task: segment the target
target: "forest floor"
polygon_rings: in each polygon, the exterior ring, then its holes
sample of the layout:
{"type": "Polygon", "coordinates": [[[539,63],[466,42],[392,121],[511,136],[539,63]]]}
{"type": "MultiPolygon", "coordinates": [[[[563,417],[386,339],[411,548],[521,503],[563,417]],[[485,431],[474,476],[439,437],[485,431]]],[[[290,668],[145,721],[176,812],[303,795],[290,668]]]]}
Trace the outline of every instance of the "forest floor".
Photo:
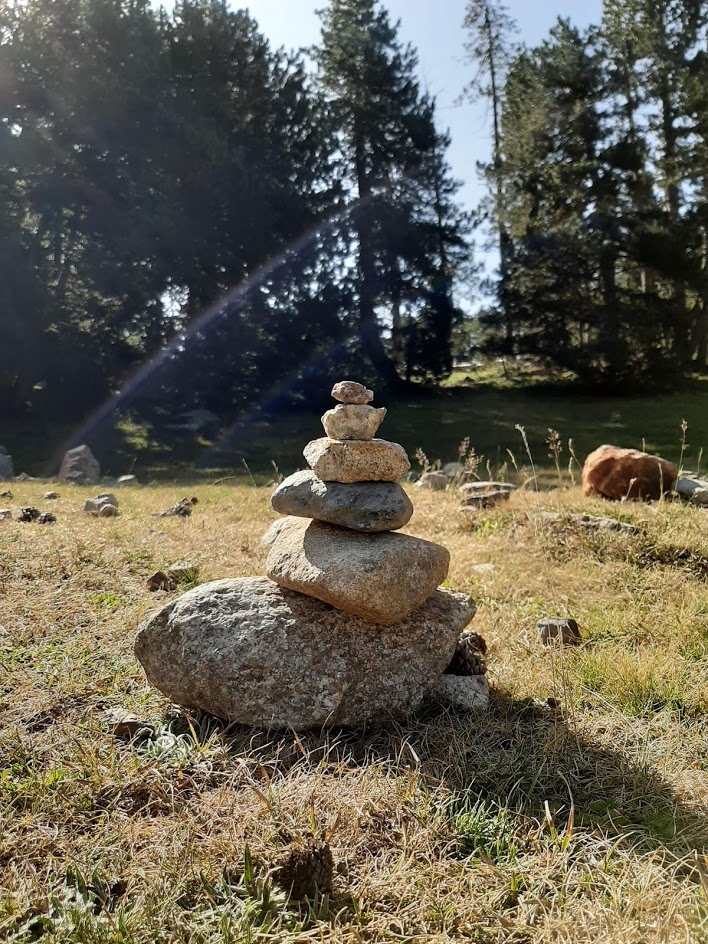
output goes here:
{"type": "Polygon", "coordinates": [[[227,941],[430,942],[614,943],[708,942],[708,512],[676,503],[612,504],[586,499],[565,478],[553,491],[517,491],[507,504],[462,520],[454,492],[432,493],[408,486],[417,510],[407,531],[448,546],[452,556],[448,586],[471,594],[479,608],[472,626],[488,640],[492,704],[483,715],[430,713],[406,725],[375,733],[257,733],[177,711],[148,684],[131,648],[134,632],[143,618],[173,595],[146,590],[146,577],[177,559],[200,566],[200,580],[263,574],[266,551],[258,541],[272,519],[266,487],[227,484],[123,489],[118,519],[88,519],[80,509],[93,490],[59,486],[59,501],[43,501],[44,483],[14,483],[11,505],[51,507],[59,519],[53,526],[0,521],[0,940],[22,944],[42,940],[74,944],[214,944],[227,941]],[[317,900],[289,903],[268,876],[287,832],[304,835],[329,830],[337,873],[332,893],[317,900]],[[534,626],[539,617],[558,614],[576,617],[585,642],[561,651],[541,645],[534,626]],[[563,514],[573,511],[610,515],[638,525],[638,534],[583,534],[563,514]],[[106,725],[104,711],[124,707],[155,725],[152,739],[121,740],[106,725]],[[189,519],[150,517],[192,493],[200,500],[189,519]],[[560,512],[554,525],[538,523],[536,511],[560,512]]]}

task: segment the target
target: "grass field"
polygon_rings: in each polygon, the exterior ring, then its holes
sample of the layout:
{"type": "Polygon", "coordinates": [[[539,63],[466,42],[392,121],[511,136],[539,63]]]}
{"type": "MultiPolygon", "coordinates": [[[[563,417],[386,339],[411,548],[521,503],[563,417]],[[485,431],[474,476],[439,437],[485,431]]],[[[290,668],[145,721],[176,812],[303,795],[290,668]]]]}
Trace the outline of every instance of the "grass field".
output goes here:
{"type": "MultiPolygon", "coordinates": [[[[545,443],[550,428],[559,432],[564,449],[562,459],[565,468],[569,461],[568,440],[581,463],[587,453],[603,442],[649,450],[678,462],[681,456],[681,421],[688,423],[683,465],[695,469],[705,452],[704,470],[708,465],[708,379],[696,380],[680,393],[622,397],[601,397],[582,394],[570,386],[549,387],[524,374],[505,385],[502,378],[485,373],[453,376],[458,385],[420,393],[397,403],[379,395],[375,402],[390,409],[380,435],[401,443],[411,456],[421,447],[431,460],[455,461],[459,444],[467,437],[478,455],[495,468],[510,460],[509,449],[520,467],[529,463],[517,424],[525,429],[534,460],[540,467],[552,465],[545,443]]],[[[273,478],[273,461],[285,475],[303,466],[302,449],[306,442],[323,434],[319,416],[333,404],[326,391],[314,410],[271,415],[256,411],[236,426],[201,436],[169,428],[174,417],[148,424],[116,413],[78,433],[76,429],[28,426],[26,421],[0,429],[0,441],[14,455],[17,470],[40,476],[57,470],[64,446],[76,435],[93,447],[105,473],[116,476],[133,470],[143,482],[193,480],[196,474],[208,481],[233,473],[250,480],[244,462],[260,485],[273,478]]]]}
{"type": "MultiPolygon", "coordinates": [[[[79,510],[89,490],[60,487],[56,525],[0,523],[0,941],[120,944],[312,941],[345,942],[608,942],[642,944],[708,941],[708,519],[705,511],[675,504],[613,505],[583,498],[577,488],[515,493],[509,504],[462,522],[455,495],[410,490],[417,509],[408,531],[445,544],[453,554],[449,586],[472,594],[479,607],[473,626],[489,641],[492,706],[484,716],[429,714],[405,726],[367,735],[257,733],[178,713],[147,682],[132,653],[132,635],[142,619],[171,595],[148,593],[144,581],[156,569],[182,558],[201,566],[200,580],[263,573],[265,553],[258,540],[272,518],[267,488],[200,484],[190,490],[167,486],[120,491],[121,518],[89,519],[79,510]],[[287,902],[268,876],[286,835],[307,834],[329,829],[338,874],[332,895],[308,902],[287,902]],[[637,536],[580,534],[568,521],[543,527],[534,516],[538,510],[598,512],[632,521],[643,529],[637,536]],[[548,650],[536,639],[535,620],[554,613],[576,617],[586,640],[577,650],[548,650]],[[120,706],[155,724],[157,735],[147,742],[119,739],[106,726],[102,712],[120,706]],[[190,493],[200,498],[189,520],[150,517],[190,493]]],[[[45,506],[42,483],[16,483],[12,504],[45,506]]]]}

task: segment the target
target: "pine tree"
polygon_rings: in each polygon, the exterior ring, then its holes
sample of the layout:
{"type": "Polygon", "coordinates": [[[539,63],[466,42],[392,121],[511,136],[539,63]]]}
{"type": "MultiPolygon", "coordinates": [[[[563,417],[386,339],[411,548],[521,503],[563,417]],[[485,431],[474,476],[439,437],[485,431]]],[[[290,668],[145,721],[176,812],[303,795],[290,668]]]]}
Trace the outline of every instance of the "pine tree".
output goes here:
{"type": "Polygon", "coordinates": [[[358,265],[354,287],[357,303],[359,333],[363,347],[380,377],[393,388],[401,385],[397,365],[407,376],[445,373],[449,357],[450,283],[439,275],[446,262],[439,243],[449,243],[446,227],[454,228],[441,199],[448,182],[440,152],[446,144],[436,131],[432,105],[420,91],[416,79],[417,57],[411,48],[402,46],[385,10],[373,0],[332,0],[322,14],[322,43],[315,52],[324,98],[338,132],[341,176],[348,214],[352,222],[353,250],[358,265]],[[425,223],[424,193],[431,198],[431,171],[441,196],[439,203],[438,245],[427,254],[422,248],[425,223]],[[427,342],[440,350],[437,364],[423,369],[419,352],[423,343],[421,332],[426,334],[427,342]],[[435,278],[428,270],[434,257],[438,259],[437,285],[445,287],[436,297],[427,284],[435,278]],[[388,348],[384,337],[383,320],[391,321],[392,343],[388,348]],[[438,311],[435,331],[424,327],[434,307],[438,311]],[[421,297],[428,308],[428,316],[421,315],[421,297]]]}

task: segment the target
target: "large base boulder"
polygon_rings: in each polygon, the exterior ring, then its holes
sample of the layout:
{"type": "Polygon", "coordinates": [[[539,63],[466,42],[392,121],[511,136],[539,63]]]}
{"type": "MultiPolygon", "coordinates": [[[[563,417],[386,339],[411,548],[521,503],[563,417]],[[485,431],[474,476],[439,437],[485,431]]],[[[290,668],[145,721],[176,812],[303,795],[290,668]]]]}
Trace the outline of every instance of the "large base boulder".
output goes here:
{"type": "Polygon", "coordinates": [[[662,494],[671,490],[678,476],[678,468],[663,458],[632,449],[626,449],[606,444],[599,447],[586,458],[582,474],[582,485],[585,496],[596,495],[612,500],[635,499],[658,499],[662,494]]]}
{"type": "Polygon", "coordinates": [[[224,579],[194,588],[147,619],[137,631],[134,650],[152,684],[178,704],[203,711],[233,722],[275,728],[363,727],[405,718],[429,699],[436,700],[443,674],[453,655],[459,635],[476,613],[472,600],[463,594],[438,589],[410,618],[382,629],[312,598],[279,587],[266,578],[224,579]]]}
{"type": "Polygon", "coordinates": [[[64,482],[83,485],[98,484],[100,480],[100,465],[88,445],[81,445],[67,451],[62,461],[59,473],[59,479],[64,482]]]}
{"type": "Polygon", "coordinates": [[[388,625],[402,620],[423,604],[427,597],[447,578],[450,556],[445,547],[411,536],[390,532],[366,534],[307,519],[290,518],[277,536],[266,561],[266,575],[280,585],[313,597],[370,622],[388,625]]]}

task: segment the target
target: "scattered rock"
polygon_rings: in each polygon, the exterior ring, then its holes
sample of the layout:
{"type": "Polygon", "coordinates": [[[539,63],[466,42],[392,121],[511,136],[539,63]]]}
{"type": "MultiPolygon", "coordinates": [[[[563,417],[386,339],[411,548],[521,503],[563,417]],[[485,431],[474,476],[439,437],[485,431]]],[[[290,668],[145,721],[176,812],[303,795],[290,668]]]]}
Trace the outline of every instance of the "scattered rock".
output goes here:
{"type": "Polygon", "coordinates": [[[533,518],[541,523],[556,524],[571,524],[592,531],[611,531],[629,535],[641,533],[641,528],[626,522],[622,522],[615,519],[585,514],[571,513],[565,514],[550,512],[540,512],[533,518]]]}
{"type": "Polygon", "coordinates": [[[35,477],[30,476],[26,473],[23,472],[16,476],[15,476],[14,480],[18,482],[27,482],[38,481],[35,477]]]}
{"type": "Polygon", "coordinates": [[[475,613],[475,606],[466,595],[438,589],[412,616],[381,631],[361,619],[339,611],[311,597],[285,590],[265,578],[240,578],[204,584],[170,602],[143,623],[135,638],[135,652],[152,684],[178,704],[201,710],[233,722],[279,728],[359,727],[407,717],[437,690],[443,672],[450,661],[460,634],[475,613]]]}
{"type": "Polygon", "coordinates": [[[161,591],[159,590],[169,591],[176,590],[177,582],[162,571],[158,571],[147,579],[146,585],[148,590],[152,592],[161,591]]]}
{"type": "Polygon", "coordinates": [[[320,480],[344,483],[352,483],[373,481],[394,482],[401,478],[410,468],[410,463],[403,447],[398,444],[379,439],[367,441],[345,440],[335,440],[327,438],[321,438],[308,443],[304,450],[305,459],[320,480]]]}
{"type": "Polygon", "coordinates": [[[339,609],[375,623],[390,625],[404,619],[420,606],[447,576],[451,556],[446,548],[418,538],[393,532],[366,534],[315,521],[296,518],[283,528],[271,549],[266,562],[266,575],[283,587],[317,598],[339,609]]]}
{"type": "Polygon", "coordinates": [[[38,524],[42,524],[55,523],[57,519],[55,515],[50,512],[44,512],[38,516],[36,520],[38,524]]]}
{"type": "Polygon", "coordinates": [[[539,620],[536,624],[536,628],[543,643],[549,645],[559,641],[564,646],[578,645],[583,641],[576,619],[551,617],[539,620]]]}
{"type": "Polygon", "coordinates": [[[4,453],[0,453],[0,480],[12,480],[14,476],[13,462],[12,457],[4,453]]]}
{"type": "Polygon", "coordinates": [[[442,471],[448,478],[457,478],[465,472],[465,466],[459,462],[448,462],[443,466],[442,471]]]}
{"type": "Polygon", "coordinates": [[[168,510],[158,514],[157,516],[161,517],[176,516],[185,518],[191,516],[193,506],[198,503],[198,499],[195,496],[190,499],[185,498],[179,501],[178,503],[168,510]]]}
{"type": "Polygon", "coordinates": [[[417,487],[437,491],[444,491],[447,487],[449,483],[449,478],[442,472],[438,471],[424,472],[417,483],[417,487]]]}
{"type": "Polygon", "coordinates": [[[369,403],[374,397],[373,392],[357,382],[351,381],[343,381],[334,385],[331,392],[331,396],[336,400],[345,404],[364,405],[369,403]]]}
{"type": "Polygon", "coordinates": [[[684,472],[677,480],[674,486],[675,492],[682,498],[696,504],[703,505],[708,504],[708,479],[697,477],[684,472]]]}
{"type": "Polygon", "coordinates": [[[447,674],[442,676],[439,682],[438,687],[431,701],[435,702],[444,707],[456,710],[473,711],[487,710],[489,703],[489,685],[486,675],[460,676],[447,674]]]}
{"type": "Polygon", "coordinates": [[[487,494],[500,491],[514,492],[518,488],[510,483],[503,483],[491,481],[475,481],[465,483],[460,486],[460,492],[464,495],[470,495],[487,494]]]}
{"type": "Polygon", "coordinates": [[[272,546],[281,530],[285,527],[288,521],[287,516],[273,521],[267,530],[260,539],[260,544],[267,547],[272,546]]]}
{"type": "Polygon", "coordinates": [[[497,490],[484,493],[467,493],[463,495],[461,502],[461,507],[465,510],[473,510],[492,507],[501,502],[508,501],[510,496],[511,492],[507,490],[497,490]]]}
{"type": "Polygon", "coordinates": [[[338,440],[364,440],[369,441],[373,439],[387,412],[385,408],[376,408],[366,405],[340,404],[328,411],[322,417],[322,421],[325,431],[330,438],[338,440]]]}
{"type": "Polygon", "coordinates": [[[35,521],[40,515],[39,509],[32,507],[24,507],[20,509],[20,513],[17,519],[18,521],[27,523],[35,521]]]}
{"type": "Polygon", "coordinates": [[[57,492],[53,491],[47,491],[43,496],[45,500],[58,500],[60,496],[57,492]]]}
{"type": "Polygon", "coordinates": [[[166,573],[169,578],[179,583],[193,582],[197,580],[199,575],[199,566],[189,562],[181,561],[172,564],[167,568],[166,573]]]}
{"type": "Polygon", "coordinates": [[[91,499],[86,500],[83,507],[84,512],[92,516],[109,517],[113,517],[118,515],[118,500],[111,493],[102,493],[91,499]]]}
{"type": "Polygon", "coordinates": [[[599,447],[586,458],[582,474],[582,485],[585,496],[596,495],[612,500],[635,499],[658,499],[663,493],[671,490],[678,477],[678,468],[663,458],[632,449],[625,449],[606,444],[599,447]]]}
{"type": "Polygon", "coordinates": [[[154,725],[125,709],[117,708],[106,710],[101,717],[111,733],[117,737],[131,739],[139,738],[144,739],[150,738],[154,732],[154,725]]]}
{"type": "Polygon", "coordinates": [[[62,461],[58,477],[62,481],[77,484],[97,484],[100,480],[100,466],[88,445],[81,445],[67,451],[62,461]]]}
{"type": "Polygon", "coordinates": [[[14,497],[12,491],[6,490],[7,491],[0,492],[0,498],[3,499],[7,499],[12,500],[14,497]]]}
{"type": "Polygon", "coordinates": [[[309,469],[292,474],[280,484],[271,496],[271,507],[281,514],[310,518],[363,532],[398,530],[408,523],[413,513],[413,505],[401,486],[393,482],[362,482],[350,484],[335,482],[323,482],[309,469]]]}
{"type": "Polygon", "coordinates": [[[11,509],[0,509],[0,520],[12,520],[12,513],[11,509]]]}
{"type": "Polygon", "coordinates": [[[139,484],[136,476],[132,474],[124,475],[118,477],[116,484],[118,487],[136,486],[139,484]]]}

